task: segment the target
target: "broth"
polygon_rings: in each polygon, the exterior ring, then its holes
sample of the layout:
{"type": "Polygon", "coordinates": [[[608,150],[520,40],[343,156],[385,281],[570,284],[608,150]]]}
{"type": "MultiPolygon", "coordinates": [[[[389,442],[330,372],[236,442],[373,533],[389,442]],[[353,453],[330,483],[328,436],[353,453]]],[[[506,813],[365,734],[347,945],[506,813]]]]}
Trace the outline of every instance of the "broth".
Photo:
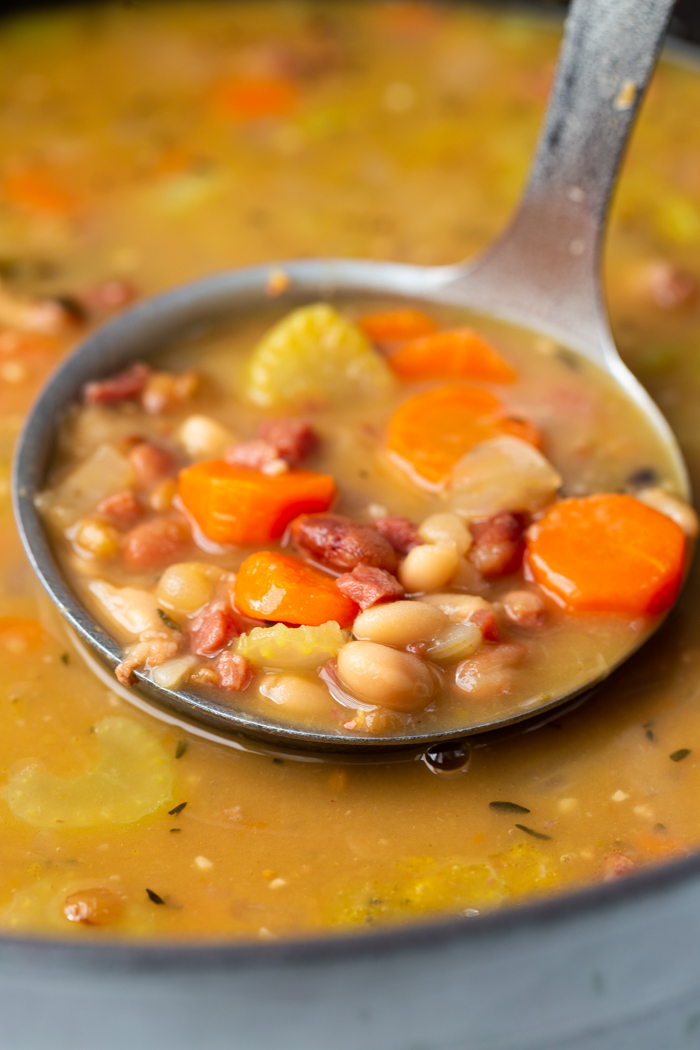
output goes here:
{"type": "MultiPolygon", "coordinates": [[[[668,622],[648,645],[583,707],[532,733],[476,743],[466,771],[436,776],[423,762],[340,763],[235,751],[170,727],[131,706],[121,692],[93,675],[36,587],[12,524],[8,495],[11,447],[36,386],[85,329],[75,302],[93,323],[137,291],[144,295],[213,269],[288,256],[344,254],[443,264],[475,250],[496,232],[516,199],[534,142],[558,40],[555,26],[519,15],[411,4],[312,5],[183,3],[68,10],[7,20],[0,32],[2,301],[0,305],[0,421],[4,476],[0,557],[0,755],[6,791],[0,806],[0,922],[5,930],[73,936],[270,938],[484,910],[618,876],[698,847],[698,722],[697,567],[668,622]],[[73,303],[33,311],[38,301],[59,293],[73,295],[73,303]]],[[[665,63],[655,78],[623,175],[607,253],[607,285],[615,333],[626,360],[669,416],[695,479],[699,473],[696,260],[700,231],[697,142],[689,130],[700,100],[696,71],[665,63]]]]}

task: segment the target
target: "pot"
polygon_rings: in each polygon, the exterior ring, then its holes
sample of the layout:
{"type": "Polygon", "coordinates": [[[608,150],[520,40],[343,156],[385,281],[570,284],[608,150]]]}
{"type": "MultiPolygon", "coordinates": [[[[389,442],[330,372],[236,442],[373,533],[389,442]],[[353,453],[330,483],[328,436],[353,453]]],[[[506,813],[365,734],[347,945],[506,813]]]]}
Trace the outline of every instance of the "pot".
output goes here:
{"type": "MultiPolygon", "coordinates": [[[[330,1047],[334,1050],[682,1050],[700,1043],[700,854],[690,858],[569,895],[484,916],[443,921],[395,930],[312,940],[227,945],[82,943],[22,937],[0,937],[0,1045],[3,1050],[122,1050],[129,1046],[159,1050],[300,1050],[330,1047]]],[[[674,27],[678,35],[700,43],[700,13],[692,0],[680,3],[674,27]]],[[[20,1],[3,9],[31,6],[20,1]]]]}

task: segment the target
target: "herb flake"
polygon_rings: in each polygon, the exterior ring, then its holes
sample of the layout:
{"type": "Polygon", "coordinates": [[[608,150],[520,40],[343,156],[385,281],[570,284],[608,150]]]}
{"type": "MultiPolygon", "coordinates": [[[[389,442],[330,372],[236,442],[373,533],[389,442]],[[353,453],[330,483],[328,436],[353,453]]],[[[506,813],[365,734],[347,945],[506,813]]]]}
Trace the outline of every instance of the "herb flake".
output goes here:
{"type": "Polygon", "coordinates": [[[645,734],[648,740],[653,743],[656,743],[656,737],[652,729],[647,729],[645,734]]]}
{"type": "Polygon", "coordinates": [[[672,753],[669,757],[673,762],[679,762],[686,758],[691,752],[691,750],[687,748],[682,748],[672,753]]]}
{"type": "Polygon", "coordinates": [[[520,824],[515,824],[515,827],[533,837],[542,840],[551,840],[552,837],[548,835],[530,828],[524,825],[520,824]]]}
{"type": "Polygon", "coordinates": [[[175,753],[175,758],[180,759],[184,755],[187,750],[188,746],[187,740],[182,739],[177,742],[175,753]]]}
{"type": "Polygon", "coordinates": [[[158,606],[157,613],[166,627],[179,632],[183,631],[179,624],[175,621],[162,609],[158,606]]]}
{"type": "Polygon", "coordinates": [[[489,807],[499,812],[506,813],[528,814],[531,812],[530,809],[515,803],[507,801],[493,801],[489,803],[489,807]]]}
{"type": "Polygon", "coordinates": [[[70,661],[69,653],[67,652],[63,652],[60,656],[60,660],[64,665],[68,665],[70,661]]]}
{"type": "Polygon", "coordinates": [[[167,813],[170,815],[177,815],[181,813],[187,805],[186,801],[177,805],[167,813]]]}
{"type": "Polygon", "coordinates": [[[165,903],[164,899],[161,897],[154,891],[149,888],[146,888],[146,892],[151,902],[157,905],[164,905],[165,903]]]}

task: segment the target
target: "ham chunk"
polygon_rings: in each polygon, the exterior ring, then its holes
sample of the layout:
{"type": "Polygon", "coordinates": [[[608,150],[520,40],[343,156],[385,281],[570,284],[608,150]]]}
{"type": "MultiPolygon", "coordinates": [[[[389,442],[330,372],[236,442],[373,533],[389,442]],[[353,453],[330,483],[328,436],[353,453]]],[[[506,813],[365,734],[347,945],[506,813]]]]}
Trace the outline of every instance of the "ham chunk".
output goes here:
{"type": "Polygon", "coordinates": [[[319,438],[309,423],[302,419],[285,418],[267,420],[260,425],[259,438],[274,448],[276,457],[285,460],[291,467],[298,466],[319,447],[319,438]]]}
{"type": "Polygon", "coordinates": [[[485,641],[500,642],[500,632],[498,622],[495,613],[492,609],[478,609],[471,613],[469,618],[471,622],[477,625],[485,641]]]}
{"type": "Polygon", "coordinates": [[[420,545],[424,542],[420,536],[417,528],[408,518],[400,516],[390,516],[377,519],[371,526],[385,538],[399,555],[405,555],[413,548],[420,545]]]}
{"type": "Polygon", "coordinates": [[[217,660],[216,667],[219,677],[218,685],[221,689],[231,692],[239,692],[246,688],[252,677],[252,668],[246,657],[226,651],[221,654],[217,660]]]}
{"type": "Polygon", "coordinates": [[[257,470],[261,470],[269,464],[281,458],[273,445],[266,441],[258,439],[253,439],[229,447],[225,452],[224,457],[227,463],[232,466],[241,466],[257,470]]]}
{"type": "Polygon", "coordinates": [[[343,594],[351,599],[363,610],[379,603],[396,600],[404,596],[404,588],[395,577],[388,572],[380,568],[358,564],[350,573],[346,573],[337,578],[336,584],[343,594]]]}
{"type": "Polygon", "coordinates": [[[233,614],[221,604],[217,605],[204,610],[192,624],[192,649],[199,656],[212,656],[226,647],[233,637],[239,634],[233,614]]]}
{"type": "Polygon", "coordinates": [[[104,380],[88,382],[84,388],[84,399],[87,404],[108,404],[135,399],[141,395],[152,373],[149,366],[141,362],[136,362],[128,368],[104,380]]]}
{"type": "Polygon", "coordinates": [[[469,552],[469,559],[482,576],[487,578],[500,576],[515,572],[520,566],[524,550],[524,536],[525,520],[522,514],[501,513],[484,521],[474,522],[471,526],[472,535],[474,540],[469,552]]]}
{"type": "Polygon", "coordinates": [[[398,566],[396,553],[390,542],[371,526],[362,524],[340,515],[325,513],[299,515],[291,524],[291,539],[300,552],[326,568],[342,573],[350,573],[358,565],[370,566],[384,570],[389,573],[395,572],[398,566]]]}

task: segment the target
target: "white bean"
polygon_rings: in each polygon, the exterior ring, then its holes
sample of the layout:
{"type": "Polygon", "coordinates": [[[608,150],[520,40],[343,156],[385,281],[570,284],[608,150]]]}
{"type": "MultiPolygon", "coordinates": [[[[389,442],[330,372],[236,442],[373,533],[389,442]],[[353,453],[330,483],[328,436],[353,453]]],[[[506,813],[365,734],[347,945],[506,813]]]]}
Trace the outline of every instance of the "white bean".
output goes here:
{"type": "Polygon", "coordinates": [[[284,674],[275,675],[266,675],[259,687],[259,693],[283,709],[282,714],[305,716],[327,715],[334,703],[327,689],[319,682],[311,680],[300,675],[284,674]]]}
{"type": "Polygon", "coordinates": [[[698,515],[690,505],[673,496],[660,487],[651,487],[637,491],[634,495],[640,501],[666,515],[676,522],[687,536],[692,539],[697,537],[699,529],[698,515]]]}
{"type": "Polygon", "coordinates": [[[353,625],[353,632],[356,638],[388,645],[403,647],[417,641],[430,639],[447,625],[447,617],[439,608],[415,601],[399,601],[391,603],[376,605],[359,614],[353,625]]]}
{"type": "Polygon", "coordinates": [[[179,442],[189,457],[196,460],[201,459],[215,458],[223,453],[224,449],[236,441],[236,435],[217,421],[203,414],[194,414],[187,417],[180,426],[176,435],[179,442]]]}
{"type": "Polygon", "coordinates": [[[162,605],[188,615],[195,615],[211,598],[214,591],[214,582],[207,564],[195,562],[187,562],[170,565],[162,574],[156,588],[156,597],[162,605]]]}
{"type": "Polygon", "coordinates": [[[438,608],[446,615],[450,623],[456,624],[468,622],[475,611],[492,609],[492,605],[482,597],[467,594],[449,593],[437,593],[424,596],[418,600],[422,603],[429,604],[438,608]]]}
{"type": "Polygon", "coordinates": [[[434,680],[428,667],[414,655],[369,641],[353,641],[344,646],[338,653],[337,670],[342,684],[362,701],[401,711],[412,711],[424,708],[433,694],[434,680]]]}
{"type": "Polygon", "coordinates": [[[430,516],[423,521],[418,530],[422,539],[431,544],[454,544],[458,554],[463,555],[468,551],[472,543],[472,537],[461,518],[455,513],[438,513],[430,516]]]}
{"type": "Polygon", "coordinates": [[[399,578],[408,593],[415,593],[435,591],[446,585],[456,572],[459,564],[459,556],[454,544],[424,544],[411,549],[399,567],[399,578]]]}

